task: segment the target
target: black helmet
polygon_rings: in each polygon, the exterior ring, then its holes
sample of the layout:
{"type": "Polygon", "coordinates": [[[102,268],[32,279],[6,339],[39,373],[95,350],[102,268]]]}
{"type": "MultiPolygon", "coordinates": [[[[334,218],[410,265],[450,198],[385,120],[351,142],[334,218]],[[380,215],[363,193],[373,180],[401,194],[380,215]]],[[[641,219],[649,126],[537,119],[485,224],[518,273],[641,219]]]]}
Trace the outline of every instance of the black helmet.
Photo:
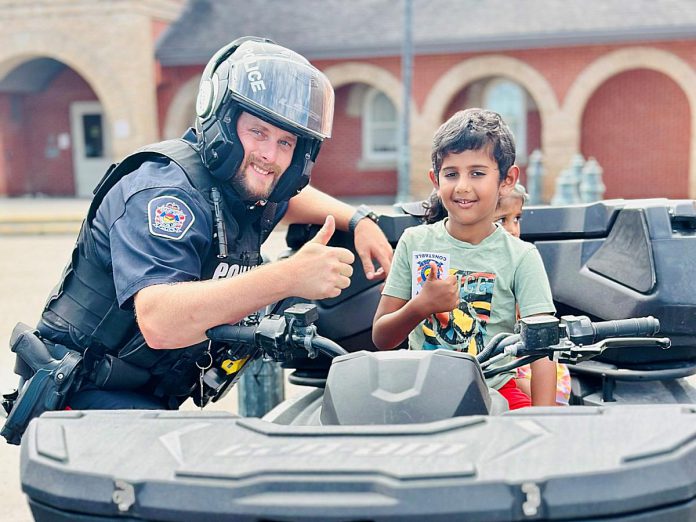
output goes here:
{"type": "Polygon", "coordinates": [[[196,103],[196,129],[199,151],[206,166],[217,179],[230,180],[237,172],[244,157],[244,150],[237,135],[236,124],[241,111],[245,111],[299,137],[291,163],[269,197],[269,201],[276,202],[287,200],[299,192],[309,181],[311,170],[323,140],[330,137],[334,110],[334,93],[330,83],[324,74],[310,64],[304,57],[269,40],[255,37],[245,37],[236,40],[218,51],[211,59],[203,72],[196,103]]]}

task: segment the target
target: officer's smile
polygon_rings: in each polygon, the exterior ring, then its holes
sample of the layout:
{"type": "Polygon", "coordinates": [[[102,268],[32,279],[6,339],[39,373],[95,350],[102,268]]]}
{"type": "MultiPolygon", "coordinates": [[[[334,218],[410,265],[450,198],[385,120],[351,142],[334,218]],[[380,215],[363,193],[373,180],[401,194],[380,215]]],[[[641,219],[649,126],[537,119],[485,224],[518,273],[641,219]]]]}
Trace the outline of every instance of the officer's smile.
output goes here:
{"type": "Polygon", "coordinates": [[[272,177],[276,173],[272,170],[264,169],[260,167],[255,163],[251,163],[251,166],[256,173],[261,175],[263,176],[267,176],[271,175],[272,177]]]}
{"type": "Polygon", "coordinates": [[[281,170],[279,166],[271,163],[267,163],[263,161],[257,156],[254,154],[250,154],[245,166],[243,175],[248,178],[256,178],[263,182],[263,184],[273,183],[276,178],[279,177],[281,170]]]}

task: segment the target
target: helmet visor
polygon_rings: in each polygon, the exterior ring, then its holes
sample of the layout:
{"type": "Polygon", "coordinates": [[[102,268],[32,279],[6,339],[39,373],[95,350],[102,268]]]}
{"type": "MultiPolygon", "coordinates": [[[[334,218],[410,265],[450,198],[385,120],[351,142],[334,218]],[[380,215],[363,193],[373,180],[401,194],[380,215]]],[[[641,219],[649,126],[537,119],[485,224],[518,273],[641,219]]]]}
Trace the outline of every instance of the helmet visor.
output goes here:
{"type": "Polygon", "coordinates": [[[308,63],[299,62],[290,53],[255,54],[253,46],[244,44],[235,54],[236,59],[241,51],[241,58],[230,71],[229,88],[233,97],[243,106],[268,117],[282,126],[287,126],[290,130],[321,139],[328,138],[331,134],[334,105],[334,94],[332,86],[325,75],[308,63]]]}

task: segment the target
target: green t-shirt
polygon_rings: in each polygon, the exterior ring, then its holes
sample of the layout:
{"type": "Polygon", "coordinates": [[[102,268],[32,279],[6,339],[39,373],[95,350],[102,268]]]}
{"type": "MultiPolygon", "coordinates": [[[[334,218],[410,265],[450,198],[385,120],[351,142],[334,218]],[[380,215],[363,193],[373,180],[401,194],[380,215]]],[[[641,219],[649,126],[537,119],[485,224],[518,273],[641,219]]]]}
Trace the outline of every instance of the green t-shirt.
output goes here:
{"type": "MultiPolygon", "coordinates": [[[[449,264],[448,272],[457,276],[460,283],[460,303],[458,308],[448,313],[431,315],[412,331],[409,337],[409,349],[431,349],[445,348],[477,354],[493,336],[501,332],[512,332],[516,319],[516,305],[522,317],[538,314],[551,314],[555,312],[547,276],[540,256],[535,246],[512,236],[499,226],[492,234],[476,245],[457,240],[448,234],[444,220],[430,225],[422,225],[406,229],[397,246],[389,275],[382,294],[406,300],[412,298],[412,289],[422,280],[431,258],[439,264],[444,259],[443,269],[449,264]]],[[[513,371],[490,378],[487,385],[497,389],[515,375],[513,371]]]]}

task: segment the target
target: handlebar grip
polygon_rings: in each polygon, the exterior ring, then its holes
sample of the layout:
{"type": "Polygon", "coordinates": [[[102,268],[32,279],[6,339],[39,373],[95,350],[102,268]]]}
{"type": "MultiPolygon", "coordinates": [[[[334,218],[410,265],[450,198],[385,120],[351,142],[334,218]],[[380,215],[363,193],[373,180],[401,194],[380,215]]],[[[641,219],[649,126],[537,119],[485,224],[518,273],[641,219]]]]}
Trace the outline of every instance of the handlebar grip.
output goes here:
{"type": "Polygon", "coordinates": [[[253,345],[256,344],[256,336],[257,326],[227,325],[220,325],[209,329],[206,332],[207,337],[213,341],[232,343],[240,343],[253,345]]]}
{"type": "Polygon", "coordinates": [[[312,347],[332,358],[350,353],[342,347],[336,343],[327,338],[320,336],[315,336],[311,341],[312,347]]]}
{"type": "Polygon", "coordinates": [[[651,316],[646,317],[598,322],[592,322],[594,333],[594,342],[608,338],[615,337],[633,337],[650,336],[656,334],[660,328],[659,320],[651,316]]]}

